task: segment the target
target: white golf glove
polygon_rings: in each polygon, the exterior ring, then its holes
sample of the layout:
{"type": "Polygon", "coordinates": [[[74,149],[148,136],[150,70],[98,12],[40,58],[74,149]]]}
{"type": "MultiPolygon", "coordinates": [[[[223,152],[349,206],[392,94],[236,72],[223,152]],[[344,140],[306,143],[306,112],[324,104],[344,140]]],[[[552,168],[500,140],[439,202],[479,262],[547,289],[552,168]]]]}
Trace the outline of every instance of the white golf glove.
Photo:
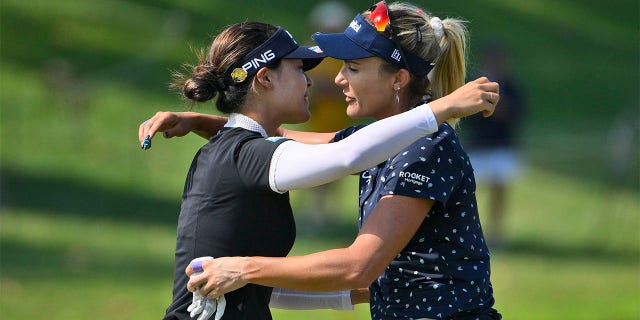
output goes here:
{"type": "Polygon", "coordinates": [[[226,301],[223,295],[215,299],[212,299],[201,295],[197,292],[193,292],[193,301],[187,310],[192,318],[198,317],[197,320],[207,320],[211,318],[211,316],[215,314],[215,320],[220,320],[224,313],[226,305],[226,301]]]}
{"type": "MultiPolygon", "coordinates": [[[[197,320],[209,320],[213,314],[215,316],[214,320],[220,320],[224,313],[226,305],[226,301],[223,294],[217,298],[213,299],[206,296],[202,296],[197,290],[193,294],[192,304],[186,309],[190,313],[190,317],[193,318],[198,317],[197,320]]],[[[201,269],[201,261],[214,259],[211,257],[200,257],[193,260],[191,263],[194,270],[201,269]],[[195,266],[199,264],[199,268],[195,266]]],[[[194,277],[199,275],[203,272],[194,272],[190,277],[194,277]]]]}

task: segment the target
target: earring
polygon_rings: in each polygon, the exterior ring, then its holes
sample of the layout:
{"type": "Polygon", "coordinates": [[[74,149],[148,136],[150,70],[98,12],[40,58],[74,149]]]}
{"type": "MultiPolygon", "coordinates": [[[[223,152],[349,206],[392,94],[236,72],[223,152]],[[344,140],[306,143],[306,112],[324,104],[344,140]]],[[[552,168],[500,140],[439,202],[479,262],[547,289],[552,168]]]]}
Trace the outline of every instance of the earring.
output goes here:
{"type": "Polygon", "coordinates": [[[395,90],[395,96],[397,103],[400,103],[399,91],[400,89],[401,88],[397,87],[393,89],[395,90]]]}

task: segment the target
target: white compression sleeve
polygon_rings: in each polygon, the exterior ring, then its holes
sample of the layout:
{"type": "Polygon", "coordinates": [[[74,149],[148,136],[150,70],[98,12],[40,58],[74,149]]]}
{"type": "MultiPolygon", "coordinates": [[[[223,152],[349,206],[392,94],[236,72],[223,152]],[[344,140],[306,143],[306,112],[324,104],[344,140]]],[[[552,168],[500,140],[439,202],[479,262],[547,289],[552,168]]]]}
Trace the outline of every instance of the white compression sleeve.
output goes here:
{"type": "Polygon", "coordinates": [[[351,303],[350,290],[334,292],[309,292],[278,288],[274,288],[272,292],[271,298],[269,306],[273,308],[295,310],[327,309],[342,310],[354,310],[354,307],[351,303]]]}
{"type": "Polygon", "coordinates": [[[312,145],[289,141],[280,145],[274,154],[270,167],[270,180],[271,188],[277,192],[312,187],[324,184],[350,174],[356,173],[381,163],[402,150],[421,137],[434,132],[438,130],[437,120],[428,105],[424,104],[406,112],[377,121],[359,130],[343,140],[333,143],[312,145]]]}

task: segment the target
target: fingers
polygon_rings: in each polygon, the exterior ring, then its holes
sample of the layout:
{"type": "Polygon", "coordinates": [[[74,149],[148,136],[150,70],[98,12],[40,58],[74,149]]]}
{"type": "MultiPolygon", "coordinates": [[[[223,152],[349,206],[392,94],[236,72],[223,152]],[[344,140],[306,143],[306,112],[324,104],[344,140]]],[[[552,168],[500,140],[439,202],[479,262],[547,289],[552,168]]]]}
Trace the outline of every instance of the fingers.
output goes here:
{"type": "Polygon", "coordinates": [[[202,312],[204,309],[208,299],[196,293],[194,293],[193,301],[191,305],[187,308],[187,311],[191,314],[189,315],[193,318],[202,312]]]}
{"type": "Polygon", "coordinates": [[[215,320],[221,320],[226,308],[226,301],[224,295],[221,295],[217,300],[217,308],[216,313],[215,320]]]}
{"type": "MultiPolygon", "coordinates": [[[[208,320],[215,312],[216,314],[217,305],[217,301],[214,299],[206,299],[206,304],[205,302],[204,308],[201,315],[198,318],[198,320],[208,320]]],[[[193,319],[193,314],[192,317],[193,319]]]]}
{"type": "Polygon", "coordinates": [[[204,292],[212,291],[210,290],[204,291],[207,289],[202,286],[207,284],[207,278],[203,271],[209,263],[213,260],[213,257],[207,256],[204,257],[199,257],[192,260],[186,267],[185,272],[190,279],[187,285],[187,289],[192,292],[197,292],[203,296],[208,294],[204,292]]]}
{"type": "Polygon", "coordinates": [[[142,123],[140,124],[139,129],[139,140],[144,149],[145,139],[148,139],[150,144],[150,140],[154,137],[157,130],[158,124],[157,120],[155,115],[154,117],[146,120],[142,123]]]}
{"type": "Polygon", "coordinates": [[[485,109],[482,111],[483,117],[490,117],[494,112],[497,104],[499,100],[500,96],[498,93],[492,92],[487,92],[483,93],[483,98],[486,102],[485,104],[484,102],[485,109]]]}
{"type": "Polygon", "coordinates": [[[146,137],[146,131],[147,133],[146,127],[150,119],[147,120],[140,124],[139,129],[139,140],[142,145],[143,141],[146,137]]]}
{"type": "MultiPolygon", "coordinates": [[[[145,138],[153,139],[157,132],[161,131],[166,129],[168,131],[174,128],[178,119],[178,114],[171,112],[157,112],[154,116],[144,121],[139,127],[139,140],[141,144],[143,143],[145,138]]],[[[162,134],[166,137],[169,137],[168,134],[162,134]]]]}
{"type": "Polygon", "coordinates": [[[185,272],[189,277],[193,275],[194,273],[199,272],[203,272],[205,268],[206,261],[211,260],[213,260],[213,257],[209,256],[205,256],[201,257],[195,258],[186,266],[185,272]]]}
{"type": "Polygon", "coordinates": [[[490,117],[494,112],[497,104],[500,98],[499,89],[499,83],[490,81],[487,77],[481,77],[471,82],[476,84],[481,92],[481,98],[483,101],[482,105],[484,109],[482,113],[484,117],[490,117]]]}

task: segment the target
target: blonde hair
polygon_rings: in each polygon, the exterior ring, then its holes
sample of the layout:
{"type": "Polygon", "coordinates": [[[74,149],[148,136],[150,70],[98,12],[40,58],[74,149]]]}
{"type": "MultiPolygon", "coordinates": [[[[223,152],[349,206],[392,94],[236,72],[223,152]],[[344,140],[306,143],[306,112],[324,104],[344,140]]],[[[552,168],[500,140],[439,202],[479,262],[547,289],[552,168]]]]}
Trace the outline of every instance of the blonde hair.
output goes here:
{"type": "MultiPolygon", "coordinates": [[[[412,96],[426,96],[437,99],[450,94],[465,83],[466,75],[466,66],[468,43],[468,31],[465,25],[466,21],[453,18],[440,19],[412,4],[395,2],[388,5],[391,15],[391,26],[397,40],[404,50],[408,50],[419,57],[436,64],[428,76],[419,77],[412,74],[412,78],[409,89],[412,96]]],[[[447,121],[454,127],[459,119],[449,119],[447,121]]],[[[368,19],[369,12],[364,12],[363,16],[368,19]]],[[[385,34],[391,37],[388,27],[385,34]]]]}

